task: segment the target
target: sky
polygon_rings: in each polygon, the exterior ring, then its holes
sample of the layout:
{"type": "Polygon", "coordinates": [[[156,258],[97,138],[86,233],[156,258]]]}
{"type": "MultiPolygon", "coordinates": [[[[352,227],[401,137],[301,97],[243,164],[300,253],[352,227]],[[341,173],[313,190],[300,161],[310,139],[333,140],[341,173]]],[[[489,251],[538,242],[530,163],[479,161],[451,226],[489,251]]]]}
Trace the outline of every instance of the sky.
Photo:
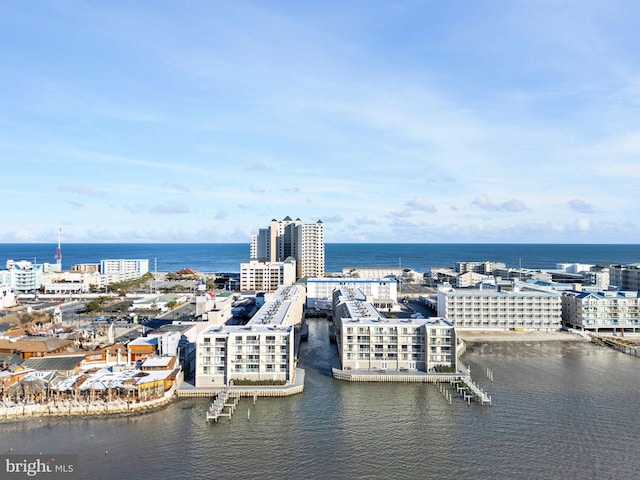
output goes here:
{"type": "Polygon", "coordinates": [[[0,242],[57,242],[59,231],[63,242],[166,242],[245,243],[272,219],[299,218],[305,223],[324,222],[326,242],[477,243],[640,243],[640,3],[635,0],[332,1],[121,1],[0,1],[0,242]]]}

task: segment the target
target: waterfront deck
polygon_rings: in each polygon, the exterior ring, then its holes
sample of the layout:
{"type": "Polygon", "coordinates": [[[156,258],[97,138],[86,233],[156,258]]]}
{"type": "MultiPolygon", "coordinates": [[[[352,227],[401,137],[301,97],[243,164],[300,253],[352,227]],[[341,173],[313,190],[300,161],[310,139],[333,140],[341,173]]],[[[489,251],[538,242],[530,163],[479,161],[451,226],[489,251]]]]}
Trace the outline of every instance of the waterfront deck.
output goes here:
{"type": "Polygon", "coordinates": [[[289,385],[275,386],[240,386],[200,387],[196,387],[190,383],[184,382],[176,389],[176,396],[185,398],[192,397],[214,397],[223,392],[227,392],[231,395],[243,397],[284,397],[298,394],[303,392],[304,388],[305,370],[300,368],[296,368],[295,378],[293,383],[289,385]]]}
{"type": "Polygon", "coordinates": [[[379,371],[361,370],[343,370],[334,367],[332,370],[333,377],[339,380],[354,382],[371,382],[386,383],[390,382],[401,383],[419,383],[450,384],[453,389],[459,394],[464,401],[469,402],[472,400],[480,405],[491,405],[491,397],[473,382],[468,369],[464,369],[456,373],[430,373],[417,371],[408,373],[392,370],[379,371]]]}

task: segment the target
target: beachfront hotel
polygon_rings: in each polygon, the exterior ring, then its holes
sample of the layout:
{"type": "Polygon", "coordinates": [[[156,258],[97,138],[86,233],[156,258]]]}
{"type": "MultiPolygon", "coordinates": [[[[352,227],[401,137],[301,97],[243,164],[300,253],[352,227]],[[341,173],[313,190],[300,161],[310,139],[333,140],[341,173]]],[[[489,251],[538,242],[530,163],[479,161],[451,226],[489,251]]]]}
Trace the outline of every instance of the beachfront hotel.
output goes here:
{"type": "Polygon", "coordinates": [[[445,285],[438,288],[437,299],[437,313],[439,317],[444,317],[459,329],[514,329],[552,331],[559,330],[562,325],[562,298],[561,293],[553,291],[527,290],[523,287],[515,287],[509,290],[495,289],[457,289],[449,285],[445,285]]]}
{"type": "Polygon", "coordinates": [[[336,335],[342,371],[399,372],[403,373],[449,371],[457,372],[456,331],[454,325],[443,318],[405,318],[397,319],[385,318],[371,303],[367,302],[363,292],[354,288],[344,287],[333,291],[333,311],[336,335]]]}
{"type": "Polygon", "coordinates": [[[284,262],[291,256],[296,262],[296,280],[305,277],[323,277],[325,270],[324,225],[320,220],[312,224],[303,224],[300,219],[293,220],[288,216],[281,221],[272,220],[269,227],[259,229],[259,234],[251,236],[250,258],[259,262],[284,262]]]}
{"type": "Polygon", "coordinates": [[[305,289],[300,286],[282,286],[271,296],[246,325],[217,325],[209,327],[199,334],[196,343],[196,387],[220,387],[242,382],[270,382],[287,385],[295,381],[294,325],[301,324],[305,299],[305,289]]]}
{"type": "Polygon", "coordinates": [[[565,326],[581,330],[597,332],[602,331],[613,331],[622,330],[633,333],[640,332],[640,299],[637,291],[615,291],[593,292],[568,291],[563,293],[562,300],[562,313],[565,326]]]}

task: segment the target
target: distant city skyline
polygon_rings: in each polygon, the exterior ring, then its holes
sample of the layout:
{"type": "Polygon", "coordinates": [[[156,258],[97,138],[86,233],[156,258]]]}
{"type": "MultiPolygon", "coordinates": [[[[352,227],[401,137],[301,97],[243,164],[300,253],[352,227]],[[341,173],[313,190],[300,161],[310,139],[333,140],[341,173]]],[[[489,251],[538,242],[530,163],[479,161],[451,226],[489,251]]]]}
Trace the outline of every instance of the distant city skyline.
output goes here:
{"type": "Polygon", "coordinates": [[[0,243],[57,242],[60,227],[62,243],[95,242],[161,242],[246,243],[272,218],[296,217],[325,223],[325,242],[466,243],[639,243],[640,117],[640,3],[632,1],[500,2],[371,1],[339,2],[160,2],[36,2],[4,2],[0,7],[0,197],[3,207],[0,243]]]}

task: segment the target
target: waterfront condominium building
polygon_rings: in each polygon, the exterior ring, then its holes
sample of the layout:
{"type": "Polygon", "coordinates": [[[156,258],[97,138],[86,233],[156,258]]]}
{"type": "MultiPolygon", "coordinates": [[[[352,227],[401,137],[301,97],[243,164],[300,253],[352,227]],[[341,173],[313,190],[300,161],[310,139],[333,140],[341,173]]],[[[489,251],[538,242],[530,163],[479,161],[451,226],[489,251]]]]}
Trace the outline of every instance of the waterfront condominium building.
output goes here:
{"type": "Polygon", "coordinates": [[[471,289],[457,289],[447,285],[439,287],[437,295],[437,316],[444,317],[459,329],[516,329],[553,331],[561,328],[562,318],[562,302],[561,293],[552,291],[538,291],[516,288],[506,291],[501,290],[471,289]]]}
{"type": "Polygon", "coordinates": [[[615,291],[593,292],[568,291],[563,293],[562,302],[562,313],[565,326],[576,329],[597,332],[602,330],[609,331],[615,331],[623,329],[628,332],[636,333],[636,331],[640,332],[640,299],[637,291],[615,291]]]}
{"type": "Polygon", "coordinates": [[[196,343],[196,387],[217,387],[230,385],[236,381],[263,382],[268,381],[291,385],[295,380],[294,326],[302,321],[305,292],[302,286],[288,286],[279,288],[246,325],[220,325],[210,326],[199,334],[196,343]]]}
{"type": "Polygon", "coordinates": [[[291,285],[295,283],[296,279],[296,262],[291,256],[283,262],[262,262],[255,260],[240,263],[240,289],[244,291],[251,290],[266,292],[274,292],[281,286],[291,285]]]}
{"type": "Polygon", "coordinates": [[[260,228],[258,234],[251,237],[250,259],[262,262],[283,262],[291,256],[296,262],[296,279],[307,277],[323,277],[325,261],[324,236],[324,225],[320,220],[312,224],[303,224],[300,219],[293,220],[287,216],[282,221],[272,220],[268,228],[260,228]]]}
{"type": "Polygon", "coordinates": [[[357,289],[345,287],[334,291],[333,298],[335,330],[342,370],[388,371],[409,372],[416,371],[433,372],[444,366],[450,371],[457,371],[456,332],[454,325],[443,318],[410,318],[394,319],[386,318],[365,300],[366,296],[357,289]]]}

